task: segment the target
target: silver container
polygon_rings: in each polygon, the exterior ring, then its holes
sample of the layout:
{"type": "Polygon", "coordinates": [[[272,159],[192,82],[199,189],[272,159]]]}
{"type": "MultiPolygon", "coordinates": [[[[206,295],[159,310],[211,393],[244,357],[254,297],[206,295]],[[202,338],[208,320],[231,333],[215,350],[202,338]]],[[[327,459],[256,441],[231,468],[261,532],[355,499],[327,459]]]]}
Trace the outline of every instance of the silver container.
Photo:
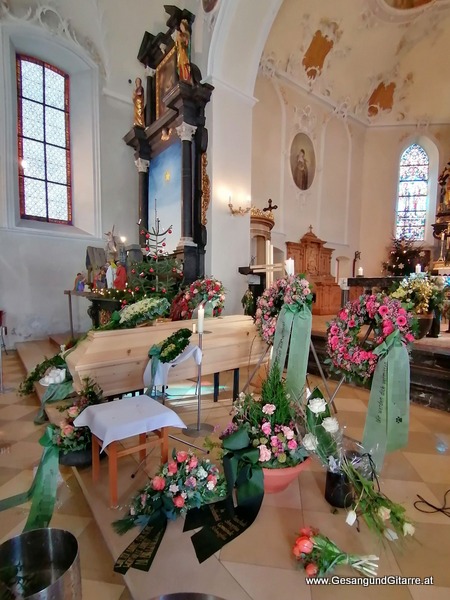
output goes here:
{"type": "Polygon", "coordinates": [[[153,600],[223,600],[223,599],[213,595],[200,593],[191,593],[187,592],[185,593],[174,593],[166,595],[159,596],[152,599],[153,600]]]}
{"type": "Polygon", "coordinates": [[[13,599],[46,600],[82,600],[81,578],[78,548],[78,543],[74,535],[67,531],[50,528],[44,528],[26,532],[11,539],[0,545],[0,598],[7,600],[13,599]]]}

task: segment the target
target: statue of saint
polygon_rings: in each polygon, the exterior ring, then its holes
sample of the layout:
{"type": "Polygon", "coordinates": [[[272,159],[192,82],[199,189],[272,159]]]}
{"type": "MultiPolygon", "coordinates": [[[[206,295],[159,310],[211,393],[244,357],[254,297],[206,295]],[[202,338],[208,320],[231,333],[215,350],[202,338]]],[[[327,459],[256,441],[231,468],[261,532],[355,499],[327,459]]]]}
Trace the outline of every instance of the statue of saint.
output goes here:
{"type": "Polygon", "coordinates": [[[145,121],[144,98],[144,89],[142,85],[142,80],[138,77],[135,81],[135,88],[133,91],[134,117],[133,124],[134,126],[145,127],[145,121]]]}
{"type": "Polygon", "coordinates": [[[189,22],[185,19],[182,19],[176,37],[177,66],[179,78],[180,81],[184,81],[192,84],[192,78],[190,62],[191,50],[191,34],[189,22]]]}

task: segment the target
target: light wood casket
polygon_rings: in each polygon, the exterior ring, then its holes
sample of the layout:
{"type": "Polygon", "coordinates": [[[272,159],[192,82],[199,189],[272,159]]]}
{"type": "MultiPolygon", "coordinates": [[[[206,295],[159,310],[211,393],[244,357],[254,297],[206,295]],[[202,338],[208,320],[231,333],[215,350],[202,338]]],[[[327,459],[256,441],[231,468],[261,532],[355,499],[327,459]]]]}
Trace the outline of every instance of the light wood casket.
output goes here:
{"type": "MultiPolygon", "coordinates": [[[[74,387],[78,392],[83,386],[83,378],[90,377],[99,384],[106,397],[143,388],[143,374],[149,359],[148,352],[151,346],[162,341],[174,332],[183,327],[191,329],[196,320],[158,323],[149,327],[108,331],[90,331],[85,339],[78,343],[77,347],[67,355],[66,361],[74,382],[74,387]]],[[[267,345],[259,336],[251,317],[239,315],[206,319],[204,324],[202,374],[209,374],[256,364],[265,351],[267,345]]],[[[187,360],[170,371],[169,382],[193,378],[197,377],[197,367],[194,360],[187,360]]],[[[191,343],[198,344],[198,335],[192,334],[191,343]]]]}

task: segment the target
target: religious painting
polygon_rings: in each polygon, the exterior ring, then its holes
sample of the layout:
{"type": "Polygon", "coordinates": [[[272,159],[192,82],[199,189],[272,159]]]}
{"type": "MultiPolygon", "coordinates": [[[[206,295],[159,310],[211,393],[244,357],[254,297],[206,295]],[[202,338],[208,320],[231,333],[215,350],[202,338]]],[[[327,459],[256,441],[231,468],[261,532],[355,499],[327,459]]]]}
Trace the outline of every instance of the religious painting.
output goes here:
{"type": "Polygon", "coordinates": [[[208,13],[214,10],[214,9],[217,5],[219,1],[220,0],[202,0],[202,2],[203,10],[207,13],[208,13]]]}
{"type": "Polygon", "coordinates": [[[290,164],[292,176],[295,184],[300,190],[305,190],[309,189],[313,182],[316,168],[315,154],[313,144],[309,136],[303,133],[298,133],[294,138],[291,145],[290,154],[290,164]]]}
{"type": "Polygon", "coordinates": [[[150,232],[154,228],[162,233],[168,229],[171,231],[158,239],[165,244],[164,250],[170,253],[175,250],[181,237],[181,173],[182,169],[181,150],[181,141],[179,139],[151,160],[149,168],[148,223],[150,232]]]}
{"type": "Polygon", "coordinates": [[[156,118],[159,118],[166,112],[167,108],[164,103],[164,98],[173,88],[176,84],[178,79],[177,75],[176,54],[175,45],[156,67],[156,118]]]}

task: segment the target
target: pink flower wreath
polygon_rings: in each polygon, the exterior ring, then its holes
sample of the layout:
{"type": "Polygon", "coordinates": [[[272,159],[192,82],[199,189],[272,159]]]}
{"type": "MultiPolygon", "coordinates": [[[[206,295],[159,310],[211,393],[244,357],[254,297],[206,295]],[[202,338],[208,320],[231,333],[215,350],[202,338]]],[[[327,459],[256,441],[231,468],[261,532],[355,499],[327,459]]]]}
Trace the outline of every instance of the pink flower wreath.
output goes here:
{"type": "Polygon", "coordinates": [[[367,382],[373,373],[377,364],[378,356],[373,350],[383,342],[389,335],[398,330],[405,345],[415,340],[412,330],[414,319],[413,315],[403,308],[401,302],[381,293],[369,295],[363,295],[353,302],[348,302],[339,312],[336,318],[330,322],[327,331],[327,352],[329,357],[325,362],[331,365],[331,369],[334,373],[344,376],[347,381],[367,382]],[[360,334],[362,325],[372,326],[372,331],[366,349],[361,345],[362,339],[360,334]]]}

